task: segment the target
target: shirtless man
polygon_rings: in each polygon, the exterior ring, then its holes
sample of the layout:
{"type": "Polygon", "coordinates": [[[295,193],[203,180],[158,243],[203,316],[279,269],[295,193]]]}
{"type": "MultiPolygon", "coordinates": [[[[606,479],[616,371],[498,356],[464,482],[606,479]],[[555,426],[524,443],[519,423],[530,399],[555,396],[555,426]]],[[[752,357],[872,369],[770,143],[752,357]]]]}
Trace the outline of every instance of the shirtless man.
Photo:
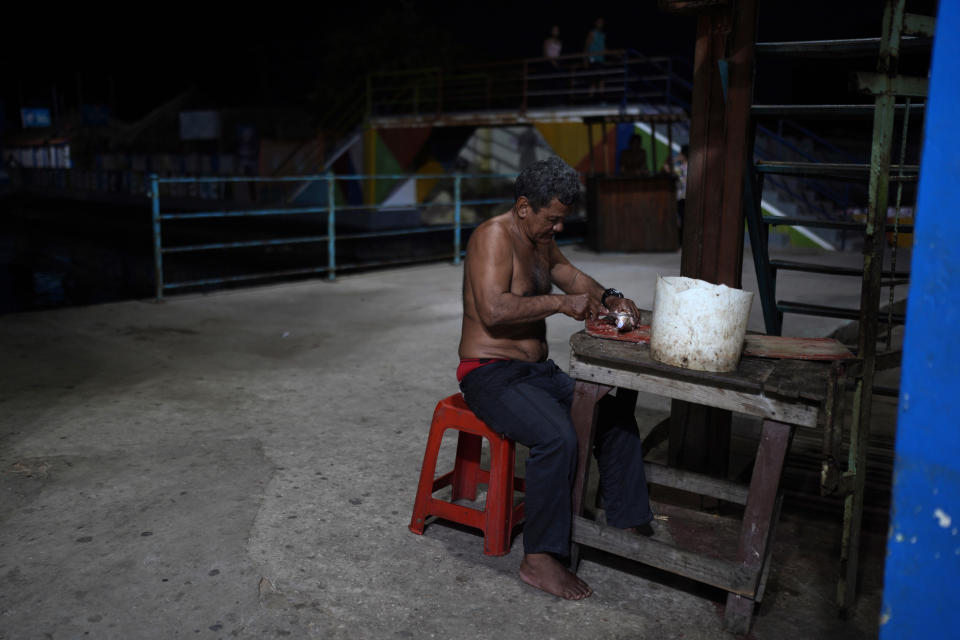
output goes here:
{"type": "MultiPolygon", "coordinates": [[[[579,320],[597,317],[608,311],[624,311],[639,319],[638,307],[616,290],[607,289],[572,265],[559,250],[553,235],[562,231],[565,217],[577,202],[580,187],[577,173],[557,157],[531,164],[516,180],[514,207],[477,227],[469,241],[464,271],[463,300],[464,310],[457,376],[468,406],[494,430],[531,448],[526,470],[524,551],[519,577],[528,584],[569,600],[591,596],[591,588],[560,562],[569,552],[571,521],[571,490],[577,463],[577,439],[569,414],[575,382],[547,358],[545,318],[559,312],[579,320]],[[553,284],[565,293],[550,293],[553,284]]],[[[615,397],[602,400],[596,446],[606,518],[611,525],[623,528],[641,527],[652,520],[642,462],[641,443],[633,413],[633,402],[618,402],[615,397]]]]}

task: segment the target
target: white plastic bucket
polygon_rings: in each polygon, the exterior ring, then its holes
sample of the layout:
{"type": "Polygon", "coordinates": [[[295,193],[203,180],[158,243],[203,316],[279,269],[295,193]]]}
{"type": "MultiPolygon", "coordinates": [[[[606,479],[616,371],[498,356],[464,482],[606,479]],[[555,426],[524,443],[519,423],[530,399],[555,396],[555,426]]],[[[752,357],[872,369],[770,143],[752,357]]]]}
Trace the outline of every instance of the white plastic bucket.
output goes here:
{"type": "Polygon", "coordinates": [[[650,352],[653,359],[674,366],[703,371],[726,372],[735,370],[742,351],[747,324],[754,293],[684,277],[658,277],[655,295],[651,331],[650,352]]]}

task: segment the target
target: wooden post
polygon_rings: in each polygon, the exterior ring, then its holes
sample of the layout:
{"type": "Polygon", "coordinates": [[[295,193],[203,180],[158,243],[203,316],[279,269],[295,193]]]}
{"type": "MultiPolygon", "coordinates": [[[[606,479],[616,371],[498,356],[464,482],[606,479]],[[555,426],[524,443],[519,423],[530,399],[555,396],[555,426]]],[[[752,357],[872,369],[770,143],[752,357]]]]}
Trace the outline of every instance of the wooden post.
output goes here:
{"type": "Polygon", "coordinates": [[[673,128],[673,123],[668,121],[667,128],[667,139],[668,137],[666,164],[670,173],[673,173],[673,163],[672,158],[673,150],[672,146],[673,142],[673,138],[672,134],[673,128]]]}
{"type": "Polygon", "coordinates": [[[656,140],[656,126],[655,121],[651,120],[650,123],[651,134],[650,135],[651,139],[651,143],[652,169],[651,173],[657,173],[658,171],[657,159],[656,140]]]}
{"type": "MultiPolygon", "coordinates": [[[[756,0],[735,0],[726,9],[707,9],[698,16],[694,69],[689,165],[681,266],[681,275],[731,287],[740,288],[743,257],[743,179],[748,157],[747,144],[753,81],[753,56],[756,25],[756,0]],[[725,98],[718,64],[726,59],[729,70],[729,80],[725,98]]],[[[672,410],[670,462],[695,470],[724,475],[728,467],[731,412],[674,401],[672,410]]]]}
{"type": "Polygon", "coordinates": [[[589,121],[585,123],[587,128],[588,145],[589,149],[590,159],[590,176],[594,175],[596,172],[596,168],[594,147],[592,131],[592,125],[589,121]]]}
{"type": "MultiPolygon", "coordinates": [[[[571,410],[571,418],[577,434],[578,444],[578,463],[571,495],[571,504],[573,516],[583,515],[585,497],[589,472],[591,452],[593,446],[594,430],[598,409],[598,402],[610,391],[611,387],[577,380],[571,410]]],[[[576,572],[579,560],[579,544],[571,543],[570,556],[571,569],[576,572]]]]}
{"type": "Polygon", "coordinates": [[[733,593],[728,594],[725,611],[724,625],[727,630],[737,634],[748,634],[751,625],[754,605],[762,596],[759,583],[767,560],[772,531],[775,524],[778,490],[784,462],[793,432],[792,425],[764,419],[760,442],[753,470],[742,526],[737,559],[748,574],[757,578],[757,590],[753,598],[733,593]]]}
{"type": "Polygon", "coordinates": [[[610,175],[609,157],[607,137],[607,124],[604,119],[601,123],[601,132],[602,138],[601,143],[602,147],[604,174],[610,175]]]}

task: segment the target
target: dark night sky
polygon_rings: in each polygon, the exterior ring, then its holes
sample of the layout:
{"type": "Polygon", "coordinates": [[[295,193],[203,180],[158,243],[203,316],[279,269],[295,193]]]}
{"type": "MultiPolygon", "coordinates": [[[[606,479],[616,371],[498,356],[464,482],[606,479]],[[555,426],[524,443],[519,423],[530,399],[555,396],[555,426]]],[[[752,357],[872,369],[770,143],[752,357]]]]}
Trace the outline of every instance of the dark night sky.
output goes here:
{"type": "MultiPolygon", "coordinates": [[[[49,106],[54,86],[66,110],[75,106],[80,92],[87,103],[110,103],[112,94],[119,117],[133,120],[190,86],[196,86],[210,106],[306,106],[306,96],[317,89],[345,89],[368,71],[538,56],[550,23],[559,23],[565,53],[580,51],[593,19],[601,14],[606,19],[609,48],[632,47],[650,55],[675,55],[693,59],[695,19],[660,12],[653,0],[629,3],[585,3],[559,8],[557,3],[490,2],[459,5],[450,2],[326,3],[309,14],[286,7],[269,14],[261,7],[245,16],[239,5],[212,16],[201,17],[164,5],[163,17],[153,20],[147,11],[125,12],[118,23],[86,14],[60,15],[48,25],[34,14],[5,20],[2,48],[2,95],[9,125],[14,123],[21,101],[29,106],[49,106]]],[[[880,0],[785,2],[761,0],[759,40],[879,35],[880,0]]]]}
{"type": "MultiPolygon", "coordinates": [[[[432,2],[327,4],[308,17],[300,13],[257,14],[248,18],[236,15],[164,17],[152,24],[146,14],[122,27],[98,23],[84,17],[8,34],[0,43],[3,48],[3,98],[9,103],[49,101],[54,84],[68,105],[76,102],[79,90],[87,103],[109,99],[111,77],[121,115],[134,116],[194,84],[225,105],[294,104],[316,86],[344,86],[372,70],[520,58],[540,55],[542,43],[551,22],[560,24],[565,53],[580,51],[595,12],[556,10],[556,4],[499,2],[454,9],[456,3],[432,2]]],[[[692,56],[693,19],[661,15],[653,1],[631,7],[618,3],[601,12],[607,20],[608,45],[612,48],[632,46],[650,54],[673,53],[692,56]]]]}

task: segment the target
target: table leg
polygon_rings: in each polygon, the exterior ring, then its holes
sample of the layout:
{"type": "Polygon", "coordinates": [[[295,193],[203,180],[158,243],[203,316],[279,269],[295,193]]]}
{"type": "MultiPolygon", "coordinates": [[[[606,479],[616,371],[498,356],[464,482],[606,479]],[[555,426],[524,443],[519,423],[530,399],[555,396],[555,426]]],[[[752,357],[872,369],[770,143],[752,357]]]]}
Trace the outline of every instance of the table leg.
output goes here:
{"type": "MultiPolygon", "coordinates": [[[[793,432],[792,425],[765,419],[751,479],[748,498],[745,509],[738,551],[738,561],[755,575],[758,594],[771,533],[777,513],[777,500],[780,481],[786,455],[793,432]]],[[[729,631],[739,634],[748,634],[751,625],[754,605],[759,598],[751,598],[731,593],[727,599],[723,626],[729,631]]]]}
{"type": "MultiPolygon", "coordinates": [[[[599,400],[610,391],[612,387],[577,380],[571,410],[571,418],[576,431],[578,443],[578,463],[571,498],[572,514],[582,516],[591,454],[599,400]]],[[[571,543],[570,560],[571,570],[576,571],[579,561],[579,544],[571,543]]]]}

